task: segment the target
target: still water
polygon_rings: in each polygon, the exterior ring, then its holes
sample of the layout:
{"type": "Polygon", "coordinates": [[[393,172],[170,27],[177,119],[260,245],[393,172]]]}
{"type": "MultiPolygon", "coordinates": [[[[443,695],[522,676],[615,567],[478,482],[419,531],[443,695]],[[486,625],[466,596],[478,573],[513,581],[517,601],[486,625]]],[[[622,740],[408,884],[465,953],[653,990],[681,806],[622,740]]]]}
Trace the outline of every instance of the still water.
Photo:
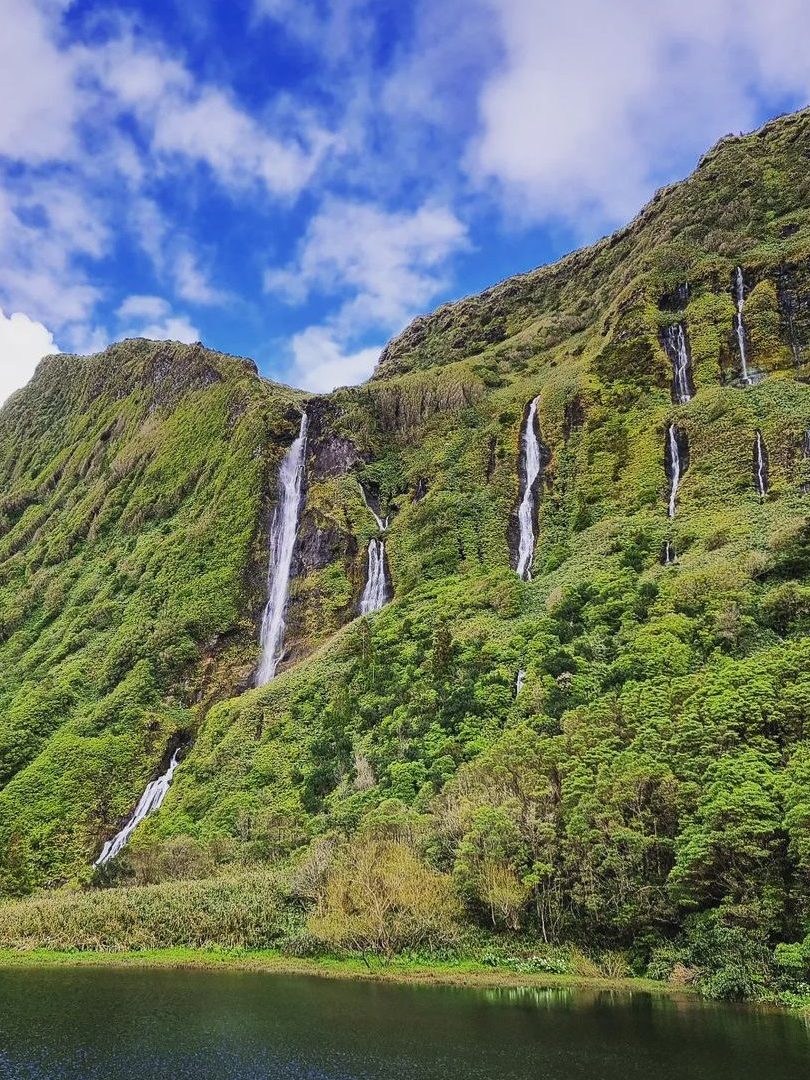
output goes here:
{"type": "Polygon", "coordinates": [[[810,1075],[810,1030],[795,1016],[636,994],[629,996],[564,991],[498,991],[414,987],[238,972],[34,969],[0,971],[0,1077],[4,1080],[326,1080],[642,1080],[806,1080],[810,1075]]]}

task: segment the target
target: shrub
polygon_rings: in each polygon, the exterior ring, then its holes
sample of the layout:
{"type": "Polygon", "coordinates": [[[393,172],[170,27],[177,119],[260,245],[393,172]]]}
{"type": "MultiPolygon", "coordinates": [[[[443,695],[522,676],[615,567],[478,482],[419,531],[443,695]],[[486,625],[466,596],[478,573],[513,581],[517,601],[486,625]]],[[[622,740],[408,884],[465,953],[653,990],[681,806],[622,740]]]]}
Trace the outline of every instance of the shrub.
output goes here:
{"type": "Polygon", "coordinates": [[[98,890],[81,893],[55,893],[0,905],[0,947],[19,949],[95,950],[118,951],[182,947],[267,948],[277,940],[283,929],[283,904],[275,875],[265,870],[237,876],[98,890]]]}
{"type": "Polygon", "coordinates": [[[319,896],[316,908],[308,920],[308,927],[314,936],[328,946],[381,953],[388,957],[405,948],[437,945],[453,939],[460,910],[449,877],[427,866],[405,844],[382,840],[369,840],[361,835],[339,852],[319,896]]]}

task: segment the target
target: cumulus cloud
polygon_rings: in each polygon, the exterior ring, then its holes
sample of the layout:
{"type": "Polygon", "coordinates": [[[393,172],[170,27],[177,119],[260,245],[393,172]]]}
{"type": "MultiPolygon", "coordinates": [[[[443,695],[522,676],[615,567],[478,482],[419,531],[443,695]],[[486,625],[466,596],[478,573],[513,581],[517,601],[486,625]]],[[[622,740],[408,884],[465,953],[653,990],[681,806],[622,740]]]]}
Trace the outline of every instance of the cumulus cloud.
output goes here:
{"type": "Polygon", "coordinates": [[[110,94],[120,109],[137,119],[150,140],[152,152],[168,159],[180,158],[206,165],[224,186],[239,190],[252,183],[261,183],[271,194],[287,196],[297,194],[310,179],[332,141],[328,133],[308,120],[303,109],[295,132],[276,132],[239,105],[230,90],[201,82],[177,60],[163,56],[155,47],[143,48],[130,37],[123,36],[87,53],[89,63],[104,90],[110,94]]]}
{"type": "Polygon", "coordinates": [[[468,246],[467,229],[449,208],[427,203],[413,211],[389,211],[372,204],[332,199],[311,219],[293,264],[265,272],[265,289],[299,305],[313,294],[339,298],[338,306],[327,324],[310,326],[292,338],[293,377],[306,388],[319,389],[358,380],[370,374],[380,349],[366,346],[363,340],[368,331],[393,333],[447,286],[447,263],[450,256],[468,246]]]}
{"type": "Polygon", "coordinates": [[[4,0],[2,15],[3,30],[0,39],[0,154],[19,161],[40,162],[72,156],[76,152],[75,127],[81,103],[81,95],[76,83],[75,61],[70,52],[60,49],[54,42],[49,23],[42,9],[30,0],[4,0]]]}
{"type": "Polygon", "coordinates": [[[0,404],[29,380],[42,357],[60,351],[51,332],[41,323],[31,320],[27,315],[17,312],[6,316],[0,308],[0,404]]]}
{"type": "Polygon", "coordinates": [[[381,351],[380,347],[375,346],[351,350],[338,340],[333,330],[326,326],[312,326],[291,337],[292,363],[288,377],[293,384],[315,392],[327,392],[339,386],[353,385],[363,381],[371,374],[381,351]]]}
{"type": "Polygon", "coordinates": [[[347,326],[394,326],[431,299],[446,285],[446,262],[451,255],[468,245],[466,228],[449,208],[427,203],[412,212],[386,210],[372,204],[332,199],[311,219],[294,262],[288,267],[268,271],[265,275],[265,290],[275,291],[292,302],[303,302],[314,291],[330,295],[350,293],[344,302],[339,321],[347,326]]]}
{"type": "Polygon", "coordinates": [[[754,127],[763,93],[778,101],[788,93],[806,99],[810,90],[810,70],[802,44],[810,33],[810,7],[801,0],[773,0],[766,6],[755,0],[683,0],[677,5],[651,4],[646,0],[581,0],[563,5],[531,0],[483,0],[494,16],[493,28],[502,46],[502,64],[484,83],[479,96],[480,129],[471,142],[467,157],[468,172],[477,183],[495,182],[513,214],[544,218],[561,217],[586,223],[622,221],[633,213],[661,180],[669,180],[687,152],[697,154],[724,132],[754,127]]]}
{"type": "Polygon", "coordinates": [[[140,337],[155,340],[171,340],[190,344],[200,340],[200,332],[185,315],[174,313],[168,301],[158,296],[133,294],[124,299],[116,312],[120,325],[118,337],[140,337]]]}

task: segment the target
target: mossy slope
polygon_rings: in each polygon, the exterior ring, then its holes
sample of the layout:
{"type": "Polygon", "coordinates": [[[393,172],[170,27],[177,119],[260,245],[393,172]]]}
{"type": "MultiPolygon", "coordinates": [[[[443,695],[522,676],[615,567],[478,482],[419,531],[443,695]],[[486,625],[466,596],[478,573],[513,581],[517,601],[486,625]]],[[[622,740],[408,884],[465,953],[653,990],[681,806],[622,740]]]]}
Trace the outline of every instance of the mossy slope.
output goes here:
{"type": "Polygon", "coordinates": [[[659,194],[629,227],[591,248],[419,320],[386,349],[374,379],[306,403],[312,419],[304,512],[289,617],[289,663],[270,687],[247,691],[264,588],[266,524],[278,459],[294,433],[303,395],[262,382],[248,364],[201,350],[126,342],[98,358],[53,358],[0,415],[2,506],[0,730],[2,881],[7,893],[84,876],[99,843],[125,812],[174,737],[193,732],[195,741],[161,812],[141,828],[134,849],[149,850],[182,833],[226,863],[285,858],[318,833],[376,829],[403,836],[454,877],[471,917],[605,942],[660,942],[708,913],[773,943],[808,933],[810,869],[807,720],[810,536],[806,429],[810,428],[810,113],[800,113],[717,145],[690,179],[659,194]],[[519,582],[510,568],[520,426],[527,402],[539,394],[539,427],[551,458],[543,478],[533,582],[519,582]],[[356,619],[367,542],[377,532],[361,488],[393,518],[386,540],[395,601],[372,619],[356,619]],[[686,327],[696,397],[675,406],[663,331],[675,321],[686,327]],[[673,420],[688,441],[689,459],[673,524],[666,515],[665,434],[673,420]],[[755,385],[740,386],[733,281],[736,266],[744,272],[746,341],[755,385]],[[770,488],[764,501],[754,488],[753,445],[758,430],[768,447],[770,488]],[[485,877],[494,859],[511,891],[499,909],[486,895],[485,877]],[[679,553],[676,566],[660,565],[667,539],[679,553]],[[520,696],[514,690],[518,669],[528,672],[520,696]]]}

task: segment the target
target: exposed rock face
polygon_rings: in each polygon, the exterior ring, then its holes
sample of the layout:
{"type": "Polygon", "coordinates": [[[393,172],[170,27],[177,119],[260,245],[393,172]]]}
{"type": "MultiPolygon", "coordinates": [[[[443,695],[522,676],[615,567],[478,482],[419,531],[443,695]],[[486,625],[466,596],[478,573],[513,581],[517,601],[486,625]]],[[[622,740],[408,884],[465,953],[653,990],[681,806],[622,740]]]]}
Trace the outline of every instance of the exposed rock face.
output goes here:
{"type": "Polygon", "coordinates": [[[585,403],[583,399],[580,395],[576,395],[566,403],[564,412],[563,431],[564,440],[567,442],[575,431],[581,429],[584,424],[586,415],[585,403]]]}
{"type": "Polygon", "coordinates": [[[784,334],[789,344],[794,363],[799,367],[804,362],[810,342],[810,262],[783,264],[779,269],[776,284],[784,334]]]}
{"type": "Polygon", "coordinates": [[[304,514],[298,531],[294,564],[294,572],[296,577],[324,568],[339,558],[356,553],[357,546],[352,536],[333,527],[319,528],[314,522],[312,514],[304,514]]]}
{"type": "Polygon", "coordinates": [[[671,291],[663,293],[659,299],[658,305],[661,310],[675,312],[683,310],[686,306],[689,300],[689,295],[690,291],[688,283],[682,282],[676,285],[671,291]]]}

